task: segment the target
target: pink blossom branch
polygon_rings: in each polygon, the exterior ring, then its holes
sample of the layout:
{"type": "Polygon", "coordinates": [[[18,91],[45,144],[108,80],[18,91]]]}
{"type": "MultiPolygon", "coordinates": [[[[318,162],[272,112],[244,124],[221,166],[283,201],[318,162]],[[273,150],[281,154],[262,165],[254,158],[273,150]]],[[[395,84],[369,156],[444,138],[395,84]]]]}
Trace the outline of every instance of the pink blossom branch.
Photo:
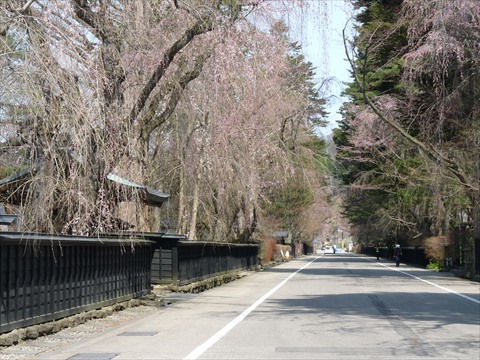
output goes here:
{"type": "Polygon", "coordinates": [[[370,98],[367,93],[364,80],[361,80],[354,62],[348,50],[346,38],[345,29],[343,29],[344,49],[354,77],[354,81],[359,85],[365,102],[380,119],[391,127],[405,139],[415,146],[431,160],[435,162],[443,164],[460,182],[466,189],[478,191],[478,188],[473,183],[469,181],[463,170],[459,167],[457,163],[443,154],[437,149],[430,144],[426,144],[409,134],[402,126],[392,119],[387,116],[370,98]]]}
{"type": "Polygon", "coordinates": [[[210,55],[209,50],[204,54],[197,57],[193,69],[184,73],[182,76],[177,77],[173,80],[173,84],[167,84],[152,100],[149,106],[146,114],[142,119],[142,139],[146,142],[151,133],[168,119],[168,117],[172,115],[180,99],[182,93],[189,83],[195,79],[200,75],[204,64],[210,55]],[[164,110],[159,115],[155,115],[157,108],[161,101],[165,99],[169,90],[170,92],[170,98],[164,110]]]}

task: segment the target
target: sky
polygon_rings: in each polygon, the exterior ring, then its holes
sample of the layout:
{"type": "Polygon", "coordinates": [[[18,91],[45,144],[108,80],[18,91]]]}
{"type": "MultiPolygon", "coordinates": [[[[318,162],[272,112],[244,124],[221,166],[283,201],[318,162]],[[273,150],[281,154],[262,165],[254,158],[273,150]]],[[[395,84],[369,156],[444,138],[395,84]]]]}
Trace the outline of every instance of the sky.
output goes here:
{"type": "MultiPolygon", "coordinates": [[[[333,78],[330,88],[327,92],[331,97],[327,106],[327,111],[329,112],[327,128],[320,130],[326,136],[332,129],[338,127],[336,121],[342,117],[337,113],[342,104],[341,93],[344,87],[341,82],[351,82],[349,70],[349,65],[345,54],[342,35],[342,31],[351,17],[353,10],[350,3],[344,0],[323,0],[324,18],[319,18],[319,11],[310,11],[304,15],[303,26],[301,30],[295,35],[302,46],[306,60],[312,63],[316,70],[318,82],[326,78],[333,78]]],[[[312,4],[321,7],[320,2],[316,0],[311,0],[312,4]]]]}

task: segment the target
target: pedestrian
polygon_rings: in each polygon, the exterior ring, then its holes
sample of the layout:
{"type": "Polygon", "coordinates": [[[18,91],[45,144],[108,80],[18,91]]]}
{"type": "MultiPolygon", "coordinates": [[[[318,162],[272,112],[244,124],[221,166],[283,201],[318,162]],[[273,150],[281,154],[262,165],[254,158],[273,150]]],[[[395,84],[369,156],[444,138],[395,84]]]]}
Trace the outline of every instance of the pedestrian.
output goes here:
{"type": "Polygon", "coordinates": [[[396,267],[399,267],[400,259],[402,252],[399,244],[397,244],[394,250],[394,258],[396,263],[396,267]]]}
{"type": "Polygon", "coordinates": [[[377,260],[379,260],[379,256],[380,252],[378,244],[376,247],[376,254],[377,260]]]}

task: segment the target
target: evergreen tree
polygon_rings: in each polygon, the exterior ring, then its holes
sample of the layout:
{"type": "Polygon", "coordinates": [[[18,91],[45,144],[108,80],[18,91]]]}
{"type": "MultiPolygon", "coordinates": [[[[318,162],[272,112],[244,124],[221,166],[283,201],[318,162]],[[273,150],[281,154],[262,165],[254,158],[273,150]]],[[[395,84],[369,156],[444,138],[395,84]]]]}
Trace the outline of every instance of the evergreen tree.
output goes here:
{"type": "MultiPolygon", "coordinates": [[[[398,224],[382,222],[382,214],[385,215],[391,196],[399,185],[398,178],[385,176],[385,166],[393,161],[392,154],[387,152],[385,136],[390,136],[387,129],[373,125],[366,127],[366,110],[364,93],[371,97],[389,96],[402,98],[405,94],[400,82],[402,74],[402,55],[405,50],[406,42],[405,28],[397,23],[401,1],[382,1],[362,0],[353,2],[358,11],[355,19],[357,35],[353,44],[356,54],[354,71],[362,78],[364,87],[355,81],[349,83],[344,93],[351,101],[343,106],[343,119],[334,133],[334,140],[338,148],[337,157],[342,166],[339,175],[344,184],[349,187],[344,205],[344,213],[355,226],[361,241],[375,241],[398,229],[398,224]]],[[[391,141],[387,146],[392,146],[391,141]]]]}
{"type": "MultiPolygon", "coordinates": [[[[480,2],[471,0],[453,0],[448,2],[428,0],[422,1],[405,0],[396,2],[384,1],[380,2],[360,1],[355,3],[364,7],[359,16],[359,34],[355,39],[353,56],[349,55],[354,83],[346,90],[353,98],[345,107],[346,134],[337,138],[351,144],[350,153],[361,159],[375,164],[377,173],[382,175],[382,189],[387,190],[389,200],[379,209],[391,219],[404,224],[425,236],[446,234],[452,226],[463,219],[462,214],[470,214],[475,230],[476,275],[480,277],[480,213],[478,205],[480,199],[478,157],[479,152],[478,103],[473,99],[478,97],[478,86],[480,67],[478,42],[480,2]],[[399,38],[390,32],[382,33],[382,26],[375,22],[383,16],[376,10],[387,7],[399,5],[393,28],[398,30],[399,38]],[[392,49],[398,49],[398,53],[384,53],[385,44],[390,44],[392,49]],[[383,77],[396,79],[391,85],[382,81],[383,77]],[[400,69],[400,76],[390,76],[400,69]]],[[[373,174],[359,171],[355,180],[358,185],[360,176],[365,183],[372,184],[373,174]]]]}

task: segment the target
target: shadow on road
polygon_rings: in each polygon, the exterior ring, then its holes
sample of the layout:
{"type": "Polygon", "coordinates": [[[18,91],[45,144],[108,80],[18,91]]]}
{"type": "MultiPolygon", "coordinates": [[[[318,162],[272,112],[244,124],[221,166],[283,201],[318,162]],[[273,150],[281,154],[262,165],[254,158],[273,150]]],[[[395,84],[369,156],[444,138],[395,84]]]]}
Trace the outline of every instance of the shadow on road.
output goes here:
{"type": "Polygon", "coordinates": [[[398,316],[407,321],[424,322],[424,328],[436,328],[451,324],[460,324],[479,325],[479,318],[475,309],[475,304],[464,304],[463,300],[456,297],[452,294],[434,294],[426,292],[416,294],[397,292],[393,293],[387,292],[379,292],[374,294],[358,293],[301,296],[297,298],[279,300],[270,298],[266,303],[276,305],[272,307],[267,307],[268,311],[263,314],[273,318],[287,314],[291,315],[296,313],[304,315],[310,313],[320,315],[338,315],[337,321],[341,321],[341,317],[352,315],[370,317],[380,317],[389,318],[398,316]],[[394,304],[408,304],[408,308],[395,306],[394,304]],[[462,305],[451,305],[461,301],[462,305]],[[389,301],[395,296],[395,302],[389,301]]]}
{"type": "MultiPolygon", "coordinates": [[[[310,295],[298,295],[293,298],[279,299],[268,299],[265,303],[274,304],[264,315],[281,316],[285,314],[299,314],[336,315],[340,316],[359,315],[390,318],[400,316],[403,320],[424,322],[426,327],[440,327],[450,324],[459,324],[480,325],[480,305],[474,302],[426,283],[421,282],[404,273],[432,282],[442,279],[442,286],[448,286],[449,281],[457,285],[464,280],[422,269],[405,266],[396,271],[360,256],[343,254],[331,256],[323,256],[315,260],[314,266],[303,269],[294,281],[298,281],[299,287],[303,290],[311,283],[310,295]],[[401,280],[411,279],[414,283],[401,280]],[[424,283],[425,291],[417,291],[423,288],[424,283]]],[[[266,271],[291,273],[292,270],[281,266],[266,271]]],[[[465,295],[478,300],[478,288],[471,287],[473,293],[465,295]]],[[[307,262],[312,261],[313,257],[297,260],[307,262]]],[[[386,262],[388,266],[396,265],[386,262]]]]}
{"type": "MultiPolygon", "coordinates": [[[[355,254],[343,253],[344,254],[326,255],[316,258],[309,256],[295,259],[295,261],[308,263],[315,259],[315,263],[324,263],[329,266],[322,268],[307,268],[302,270],[302,273],[310,273],[322,275],[355,276],[365,277],[366,276],[395,278],[406,277],[400,272],[390,269],[396,266],[392,260],[381,258],[378,262],[375,258],[356,255],[355,254]],[[360,269],[357,265],[359,264],[366,264],[360,269]],[[389,267],[379,265],[383,264],[389,267]]],[[[407,272],[411,275],[423,278],[427,280],[453,278],[453,274],[449,273],[440,273],[413,266],[406,264],[402,264],[398,270],[407,272]]],[[[267,269],[263,271],[290,273],[292,269],[280,266],[267,269]]],[[[463,281],[470,282],[472,281],[455,278],[454,281],[463,281]]]]}

